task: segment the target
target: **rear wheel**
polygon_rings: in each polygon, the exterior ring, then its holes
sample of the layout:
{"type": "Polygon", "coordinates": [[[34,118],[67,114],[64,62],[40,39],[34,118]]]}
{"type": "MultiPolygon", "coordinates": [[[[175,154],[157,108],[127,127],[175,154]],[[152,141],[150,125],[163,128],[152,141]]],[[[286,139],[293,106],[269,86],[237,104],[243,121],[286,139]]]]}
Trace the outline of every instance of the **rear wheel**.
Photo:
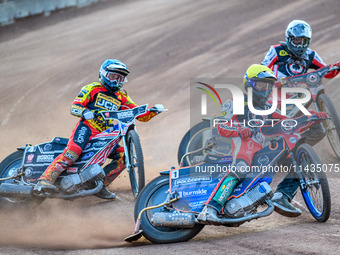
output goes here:
{"type": "MultiPolygon", "coordinates": [[[[2,161],[0,165],[0,178],[4,178],[12,176],[16,171],[18,169],[22,166],[22,162],[24,151],[20,150],[17,151],[11,154],[2,161]]],[[[1,197],[0,204],[1,207],[7,207],[26,206],[30,204],[33,205],[39,204],[44,201],[44,198],[25,198],[5,197],[1,197]]],[[[14,179],[8,179],[10,180],[5,180],[0,182],[0,184],[5,183],[22,185],[17,182],[14,181],[14,179]]]]}
{"type": "Polygon", "coordinates": [[[326,129],[326,134],[333,150],[337,157],[340,159],[340,120],[335,108],[330,99],[326,94],[321,94],[318,98],[318,105],[320,109],[320,111],[323,111],[327,113],[330,118],[330,119],[325,120],[324,119],[323,124],[326,129]]]}
{"type": "Polygon", "coordinates": [[[330,215],[331,209],[331,200],[329,188],[327,179],[326,175],[323,171],[321,162],[318,156],[314,150],[310,145],[306,144],[301,144],[298,148],[296,152],[296,157],[297,163],[302,174],[304,181],[306,185],[300,188],[305,202],[310,212],[317,221],[322,222],[327,221],[330,215]]]}
{"type": "MultiPolygon", "coordinates": [[[[143,213],[141,219],[141,227],[143,231],[143,235],[149,240],[155,243],[167,243],[187,241],[197,235],[202,229],[205,225],[198,224],[193,228],[177,228],[157,227],[153,226],[152,222],[153,214],[157,212],[161,212],[164,208],[160,207],[155,209],[149,210],[143,213]]],[[[136,220],[141,210],[147,207],[158,205],[165,202],[168,194],[169,186],[169,175],[162,175],[151,181],[142,191],[137,199],[135,206],[135,220],[136,220]]]]}
{"type": "Polygon", "coordinates": [[[130,165],[129,169],[128,169],[131,187],[135,198],[137,198],[137,197],[139,193],[145,185],[145,184],[144,162],[142,149],[140,141],[138,134],[134,130],[130,130],[127,135],[126,139],[128,151],[128,154],[130,165]]]}

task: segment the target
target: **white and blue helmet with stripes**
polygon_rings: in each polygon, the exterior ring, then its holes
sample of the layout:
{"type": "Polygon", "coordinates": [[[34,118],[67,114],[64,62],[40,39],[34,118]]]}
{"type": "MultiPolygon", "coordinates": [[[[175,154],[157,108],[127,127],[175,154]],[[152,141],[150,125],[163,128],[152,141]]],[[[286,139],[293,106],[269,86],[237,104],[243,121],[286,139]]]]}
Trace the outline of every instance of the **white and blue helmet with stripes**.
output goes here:
{"type": "Polygon", "coordinates": [[[113,93],[119,91],[122,87],[125,81],[127,81],[126,77],[129,73],[129,71],[124,63],[116,59],[108,59],[104,61],[104,62],[101,66],[99,72],[99,80],[106,89],[113,93]]]}

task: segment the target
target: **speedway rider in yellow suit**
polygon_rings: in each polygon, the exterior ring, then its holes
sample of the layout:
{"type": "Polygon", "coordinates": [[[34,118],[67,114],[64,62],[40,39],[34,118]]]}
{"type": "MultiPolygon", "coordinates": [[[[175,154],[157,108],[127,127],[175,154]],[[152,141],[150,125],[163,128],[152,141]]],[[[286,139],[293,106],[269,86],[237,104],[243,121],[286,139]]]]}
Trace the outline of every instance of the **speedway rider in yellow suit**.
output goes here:
{"type": "MultiPolygon", "coordinates": [[[[124,83],[129,72],[125,64],[118,60],[114,59],[107,59],[100,68],[99,75],[99,82],[92,83],[83,87],[71,106],[71,114],[80,118],[70,137],[66,148],[50,165],[40,177],[35,188],[37,190],[43,190],[56,191],[57,187],[54,184],[61,173],[69,167],[78,159],[87,143],[96,135],[104,131],[109,128],[102,117],[95,117],[94,110],[111,110],[115,111],[120,109],[133,108],[137,106],[125,92],[121,90],[124,83]]],[[[117,161],[114,169],[108,173],[104,180],[104,186],[102,190],[95,195],[104,199],[115,199],[115,194],[110,192],[107,187],[125,168],[123,157],[124,153],[124,149],[120,147],[113,152],[117,161]]],[[[163,105],[158,104],[153,107],[148,109],[146,113],[138,117],[137,119],[144,122],[148,121],[159,113],[164,109],[163,105]]]]}

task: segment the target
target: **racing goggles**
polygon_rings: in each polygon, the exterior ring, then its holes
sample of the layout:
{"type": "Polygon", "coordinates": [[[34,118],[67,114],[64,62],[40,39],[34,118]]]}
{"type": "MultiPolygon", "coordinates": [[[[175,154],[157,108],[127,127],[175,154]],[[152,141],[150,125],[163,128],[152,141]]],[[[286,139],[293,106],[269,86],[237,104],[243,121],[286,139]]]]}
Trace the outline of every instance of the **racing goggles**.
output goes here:
{"type": "Polygon", "coordinates": [[[270,82],[256,81],[255,81],[253,86],[256,90],[261,91],[265,91],[267,92],[272,90],[273,85],[274,84],[270,82]]]}
{"type": "Polygon", "coordinates": [[[246,77],[247,82],[255,89],[258,91],[267,91],[267,92],[271,91],[274,83],[274,75],[267,71],[262,71],[264,72],[260,72],[255,78],[254,76],[254,80],[250,79],[247,74],[245,75],[246,77]],[[266,79],[273,79],[273,81],[262,81],[266,79]],[[264,79],[260,81],[256,81],[256,79],[264,79]]]}
{"type": "Polygon", "coordinates": [[[307,47],[309,45],[310,39],[306,37],[293,37],[291,41],[292,45],[296,47],[300,45],[303,47],[307,47]]]}
{"type": "Polygon", "coordinates": [[[115,72],[107,71],[105,75],[106,78],[111,82],[117,81],[118,83],[126,81],[126,77],[123,75],[119,73],[115,72]]]}

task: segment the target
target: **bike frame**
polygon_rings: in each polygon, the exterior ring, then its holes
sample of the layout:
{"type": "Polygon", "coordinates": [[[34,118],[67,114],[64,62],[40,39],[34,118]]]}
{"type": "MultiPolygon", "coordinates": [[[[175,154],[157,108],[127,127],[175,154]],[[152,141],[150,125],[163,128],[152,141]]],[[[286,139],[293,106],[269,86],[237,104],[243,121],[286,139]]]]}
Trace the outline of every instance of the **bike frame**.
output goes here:
{"type": "MultiPolygon", "coordinates": [[[[122,139],[123,139],[127,169],[129,171],[131,167],[131,162],[129,162],[129,152],[124,138],[131,129],[136,130],[135,120],[139,115],[144,114],[147,110],[147,104],[130,109],[118,111],[103,111],[99,113],[106,121],[110,122],[109,129],[93,137],[85,147],[82,153],[74,164],[61,174],[62,176],[79,172],[82,169],[95,164],[103,165],[108,157],[117,146],[122,139]],[[112,124],[113,119],[114,120],[118,121],[118,124],[112,124]]],[[[23,176],[23,182],[29,185],[36,182],[41,175],[50,164],[55,157],[61,153],[66,146],[68,139],[56,137],[52,142],[44,143],[33,146],[27,146],[23,148],[25,150],[23,158],[21,171],[25,173],[23,176]],[[57,145],[58,149],[53,151],[52,147],[57,145]],[[38,162],[39,157],[46,160],[38,162]],[[50,149],[46,150],[48,146],[50,149]]]]}

